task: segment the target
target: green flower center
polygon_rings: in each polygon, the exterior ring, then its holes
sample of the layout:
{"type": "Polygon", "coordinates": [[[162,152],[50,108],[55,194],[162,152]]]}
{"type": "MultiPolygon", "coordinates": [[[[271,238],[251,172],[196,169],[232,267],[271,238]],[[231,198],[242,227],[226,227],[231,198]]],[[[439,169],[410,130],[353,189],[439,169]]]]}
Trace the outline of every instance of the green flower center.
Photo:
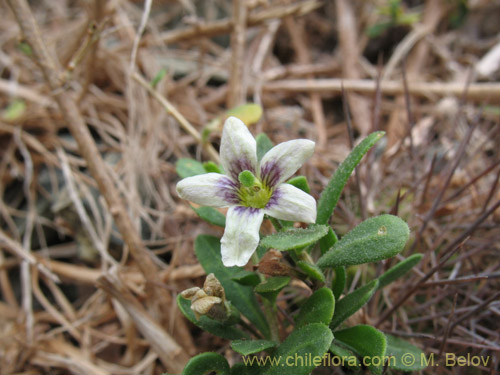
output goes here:
{"type": "Polygon", "coordinates": [[[264,184],[249,171],[245,170],[246,171],[241,172],[239,178],[241,184],[238,191],[238,195],[240,199],[241,205],[246,207],[261,208],[265,207],[272,196],[273,190],[264,185],[264,184]]]}

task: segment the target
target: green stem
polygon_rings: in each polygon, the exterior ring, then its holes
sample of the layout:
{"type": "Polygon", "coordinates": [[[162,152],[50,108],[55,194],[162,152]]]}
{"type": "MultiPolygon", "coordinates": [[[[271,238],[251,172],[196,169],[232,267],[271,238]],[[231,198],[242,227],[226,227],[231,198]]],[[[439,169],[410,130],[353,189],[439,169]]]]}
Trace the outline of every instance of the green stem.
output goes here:
{"type": "Polygon", "coordinates": [[[264,314],[268,322],[270,328],[271,340],[279,343],[280,341],[278,325],[277,313],[277,309],[275,305],[273,307],[273,304],[265,298],[263,298],[264,304],[264,314]]]}
{"type": "Polygon", "coordinates": [[[278,220],[272,217],[269,217],[269,219],[273,225],[277,232],[278,232],[282,229],[282,225],[280,224],[278,220]]]}

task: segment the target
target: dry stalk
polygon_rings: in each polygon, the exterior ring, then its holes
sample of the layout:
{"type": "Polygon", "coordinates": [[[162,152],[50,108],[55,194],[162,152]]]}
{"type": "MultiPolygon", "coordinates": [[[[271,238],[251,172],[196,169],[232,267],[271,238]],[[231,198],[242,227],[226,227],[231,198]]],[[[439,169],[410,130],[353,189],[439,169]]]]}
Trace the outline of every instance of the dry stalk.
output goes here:
{"type": "MultiPolygon", "coordinates": [[[[353,2],[346,0],[336,0],[337,19],[340,49],[341,55],[343,78],[350,79],[357,79],[361,77],[359,63],[361,55],[358,47],[359,43],[358,40],[357,25],[353,6],[353,2]]],[[[349,92],[348,97],[350,103],[353,120],[353,126],[363,135],[368,135],[371,126],[369,103],[366,98],[361,97],[356,94],[349,92]]]]}
{"type": "MultiPolygon", "coordinates": [[[[170,44],[189,39],[204,37],[211,37],[231,32],[234,26],[231,18],[218,21],[207,24],[200,24],[182,29],[174,30],[166,32],[160,35],[160,39],[163,43],[170,44]]],[[[249,14],[247,20],[247,27],[252,27],[257,26],[270,19],[281,18],[289,16],[301,16],[307,14],[320,7],[322,3],[316,0],[310,0],[296,4],[276,6],[265,10],[249,14]]]]}
{"type": "Polygon", "coordinates": [[[24,38],[32,48],[34,57],[39,65],[65,119],[68,127],[78,145],[79,151],[87,163],[87,167],[97,183],[100,191],[106,200],[108,207],[125,242],[146,278],[156,280],[155,266],[148,251],[143,245],[141,239],[130,218],[116,187],[110,178],[105,164],[85,122],[72,96],[68,95],[60,80],[62,72],[57,66],[49,54],[42,39],[37,25],[27,1],[23,0],[15,1],[9,0],[8,3],[14,13],[24,38]]]}
{"type": "Polygon", "coordinates": [[[126,289],[121,284],[119,280],[108,275],[103,275],[97,282],[98,286],[104,290],[120,303],[130,316],[141,333],[149,342],[168,371],[180,373],[189,359],[183,348],[179,346],[171,336],[163,330],[144,309],[138,300],[126,289]]]}
{"type": "Polygon", "coordinates": [[[17,256],[32,265],[38,268],[42,274],[56,282],[60,282],[59,278],[36,259],[36,257],[25,249],[24,249],[22,245],[16,241],[10,238],[7,234],[0,230],[0,243],[2,246],[2,248],[10,252],[15,256],[17,256]]]}
{"type": "Polygon", "coordinates": [[[245,82],[247,78],[245,71],[245,53],[246,31],[246,22],[247,14],[246,1],[242,0],[233,0],[233,31],[231,34],[231,53],[232,51],[229,83],[229,87],[227,95],[227,107],[231,108],[241,104],[245,101],[246,95],[246,86],[245,82]]]}
{"type": "MultiPolygon", "coordinates": [[[[271,92],[281,91],[293,93],[294,92],[317,92],[325,94],[334,93],[341,93],[343,86],[346,91],[352,91],[367,94],[372,94],[376,92],[377,85],[375,80],[365,79],[324,79],[308,80],[297,79],[293,80],[280,80],[268,82],[263,85],[263,90],[271,92]]],[[[461,96],[464,92],[464,85],[460,83],[438,82],[425,82],[413,81],[409,83],[408,90],[410,94],[431,98],[434,96],[461,96]]],[[[469,85],[467,92],[467,99],[472,100],[500,100],[500,84],[496,83],[473,83],[469,85]]],[[[380,83],[380,89],[382,94],[391,95],[399,95],[404,94],[404,86],[402,82],[394,81],[385,81],[380,83]]]]}
{"type": "MultiPolygon", "coordinates": [[[[305,32],[304,25],[289,17],[285,19],[285,25],[290,36],[292,44],[295,50],[298,62],[302,64],[311,64],[311,58],[304,39],[305,32]]],[[[318,147],[321,151],[326,146],[327,136],[325,119],[323,107],[321,100],[321,96],[317,93],[311,92],[309,95],[311,102],[311,110],[317,133],[318,141],[318,147]]],[[[308,75],[308,78],[313,78],[313,75],[308,75]]]]}
{"type": "Polygon", "coordinates": [[[137,73],[133,73],[133,78],[142,86],[164,107],[166,111],[174,117],[184,129],[187,132],[198,142],[202,144],[213,161],[220,163],[219,155],[212,145],[203,141],[201,135],[187,120],[177,109],[174,105],[170,103],[167,99],[156,90],[141,76],[137,73]]]}

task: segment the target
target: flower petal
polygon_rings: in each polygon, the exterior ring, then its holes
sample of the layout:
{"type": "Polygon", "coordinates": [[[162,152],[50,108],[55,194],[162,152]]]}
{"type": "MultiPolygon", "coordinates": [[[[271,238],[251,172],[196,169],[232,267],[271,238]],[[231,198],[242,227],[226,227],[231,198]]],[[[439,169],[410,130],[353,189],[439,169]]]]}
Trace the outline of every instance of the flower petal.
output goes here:
{"type": "Polygon", "coordinates": [[[281,184],[274,192],[264,210],[265,214],[275,218],[283,220],[296,221],[308,223],[315,223],[317,211],[315,199],[310,195],[290,184],[281,184]]]}
{"type": "Polygon", "coordinates": [[[238,181],[238,174],[244,170],[248,170],[255,174],[257,165],[256,146],[256,141],[244,123],[236,117],[229,117],[225,122],[221,140],[220,153],[222,165],[227,174],[232,177],[234,181],[238,181]]]}
{"type": "Polygon", "coordinates": [[[230,207],[227,213],[225,232],[221,240],[221,252],[223,264],[227,267],[234,266],[244,266],[248,261],[257,247],[260,239],[259,235],[259,231],[264,215],[263,210],[249,207],[238,206],[234,207],[230,207]]]}
{"type": "Polygon", "coordinates": [[[312,141],[304,139],[299,139],[281,143],[269,150],[263,157],[260,163],[260,178],[267,186],[272,187],[276,186],[285,181],[295,173],[314,152],[315,143],[312,141]]]}
{"type": "Polygon", "coordinates": [[[239,199],[237,193],[237,185],[231,179],[224,175],[216,173],[209,173],[185,178],[178,182],[176,188],[178,195],[182,198],[203,206],[220,207],[225,207],[237,204],[239,204],[239,199]]]}

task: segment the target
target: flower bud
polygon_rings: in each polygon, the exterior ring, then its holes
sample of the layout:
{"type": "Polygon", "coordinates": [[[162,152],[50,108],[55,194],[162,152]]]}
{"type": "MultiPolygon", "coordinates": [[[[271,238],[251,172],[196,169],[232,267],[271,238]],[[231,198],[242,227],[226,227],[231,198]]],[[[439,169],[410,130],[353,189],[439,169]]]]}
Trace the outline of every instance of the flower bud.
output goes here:
{"type": "Polygon", "coordinates": [[[216,320],[226,322],[233,324],[239,320],[239,312],[226,300],[224,288],[213,273],[208,275],[204,283],[203,289],[196,287],[190,288],[182,292],[181,291],[181,296],[187,299],[191,300],[191,308],[197,319],[204,315],[216,320]]]}

